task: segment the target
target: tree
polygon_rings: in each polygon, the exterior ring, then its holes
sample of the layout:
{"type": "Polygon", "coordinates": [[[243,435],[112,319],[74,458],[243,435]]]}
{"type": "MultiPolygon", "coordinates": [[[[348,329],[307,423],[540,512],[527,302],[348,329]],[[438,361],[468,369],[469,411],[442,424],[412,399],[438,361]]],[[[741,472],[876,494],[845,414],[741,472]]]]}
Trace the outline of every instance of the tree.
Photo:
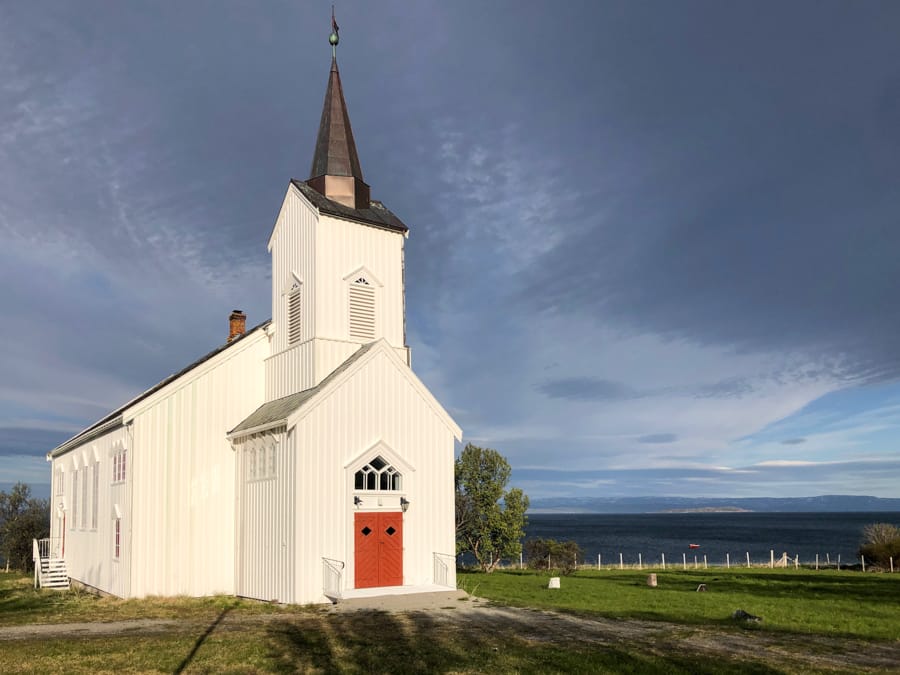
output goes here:
{"type": "Polygon", "coordinates": [[[888,568],[890,564],[890,559],[893,558],[896,565],[900,559],[900,527],[887,523],[873,523],[862,528],[863,540],[858,552],[860,556],[864,556],[866,561],[884,568],[888,568]]]}
{"type": "Polygon", "coordinates": [[[577,570],[577,560],[583,560],[584,555],[582,550],[575,541],[557,541],[553,539],[543,539],[537,538],[528,540],[525,545],[525,554],[529,569],[554,570],[566,575],[571,574],[577,570]]]}
{"type": "Polygon", "coordinates": [[[30,487],[23,483],[17,483],[8,494],[0,490],[0,554],[6,559],[7,571],[10,566],[26,571],[32,568],[32,540],[49,536],[50,509],[48,500],[30,498],[30,487]]]}
{"type": "Polygon", "coordinates": [[[529,501],[520,488],[505,489],[512,471],[506,459],[495,450],[467,444],[455,464],[457,553],[470,552],[484,572],[492,572],[503,558],[517,558],[520,552],[529,501]]]}

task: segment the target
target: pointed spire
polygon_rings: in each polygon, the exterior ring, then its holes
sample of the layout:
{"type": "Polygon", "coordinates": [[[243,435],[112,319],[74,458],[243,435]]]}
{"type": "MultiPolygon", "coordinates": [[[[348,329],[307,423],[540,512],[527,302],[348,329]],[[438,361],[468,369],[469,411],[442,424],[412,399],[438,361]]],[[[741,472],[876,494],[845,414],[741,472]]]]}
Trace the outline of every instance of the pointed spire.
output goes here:
{"type": "Polygon", "coordinates": [[[337,24],[332,13],[332,32],[328,39],[333,49],[333,56],[312,165],[308,184],[326,197],[352,208],[369,208],[369,186],[364,182],[342,87],[334,49],[339,41],[337,24]]]}

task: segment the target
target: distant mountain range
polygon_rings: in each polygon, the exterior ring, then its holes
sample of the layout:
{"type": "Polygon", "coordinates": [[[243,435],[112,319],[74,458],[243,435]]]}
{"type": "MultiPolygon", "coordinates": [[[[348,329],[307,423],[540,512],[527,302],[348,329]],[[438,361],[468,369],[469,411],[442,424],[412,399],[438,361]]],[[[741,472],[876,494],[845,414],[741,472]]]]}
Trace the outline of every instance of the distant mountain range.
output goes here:
{"type": "MultiPolygon", "coordinates": [[[[529,513],[632,513],[691,512],[733,512],[737,511],[776,512],[900,512],[900,498],[883,498],[853,495],[825,495],[813,497],[793,498],[764,497],[746,498],[660,497],[628,497],[532,498],[529,513]]],[[[30,485],[32,498],[50,498],[50,484],[35,483],[30,485]]],[[[0,482],[0,490],[8,492],[14,484],[0,482]]]]}
{"type": "Polygon", "coordinates": [[[765,512],[900,512],[900,499],[850,495],[825,495],[813,497],[791,498],[770,497],[740,498],[665,497],[636,497],[536,498],[531,500],[530,513],[552,512],[559,513],[637,513],[742,511],[765,512]]]}

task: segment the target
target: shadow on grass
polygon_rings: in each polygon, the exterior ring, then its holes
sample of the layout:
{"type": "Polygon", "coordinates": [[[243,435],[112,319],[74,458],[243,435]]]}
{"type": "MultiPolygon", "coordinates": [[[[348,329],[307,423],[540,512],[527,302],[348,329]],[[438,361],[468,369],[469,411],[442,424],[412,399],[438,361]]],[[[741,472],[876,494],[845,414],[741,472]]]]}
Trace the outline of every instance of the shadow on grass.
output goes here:
{"type": "Polygon", "coordinates": [[[613,673],[756,673],[761,675],[782,672],[763,663],[749,662],[711,662],[685,654],[664,654],[645,652],[639,647],[579,642],[564,634],[548,634],[538,639],[522,638],[522,626],[518,621],[499,618],[487,624],[470,623],[463,614],[437,620],[426,612],[417,612],[401,615],[375,611],[340,614],[325,614],[289,622],[280,622],[269,627],[270,658],[275,669],[284,672],[304,672],[308,671],[352,673],[518,672],[525,673],[582,672],[613,673]]]}
{"type": "Polygon", "coordinates": [[[229,607],[222,610],[216,618],[198,638],[189,653],[173,672],[177,675],[183,672],[193,659],[198,651],[204,643],[215,630],[225,617],[232,609],[229,607]]]}

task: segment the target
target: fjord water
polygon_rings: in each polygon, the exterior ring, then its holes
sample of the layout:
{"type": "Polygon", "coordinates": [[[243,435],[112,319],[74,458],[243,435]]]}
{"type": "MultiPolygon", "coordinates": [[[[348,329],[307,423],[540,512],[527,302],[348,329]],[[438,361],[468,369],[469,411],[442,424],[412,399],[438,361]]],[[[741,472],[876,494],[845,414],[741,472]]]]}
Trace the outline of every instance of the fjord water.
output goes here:
{"type": "Polygon", "coordinates": [[[592,514],[530,514],[525,538],[547,538],[576,541],[584,552],[587,562],[595,564],[600,553],[604,565],[618,563],[620,552],[626,564],[636,564],[639,552],[645,564],[658,564],[664,552],[667,563],[681,563],[683,553],[692,564],[695,555],[701,563],[705,554],[710,565],[724,565],[728,553],[732,564],[746,564],[746,552],[754,563],[768,562],[773,549],[777,560],[786,552],[790,558],[799,555],[801,564],[813,563],[817,553],[823,565],[828,554],[833,564],[840,554],[841,564],[855,564],[863,527],[870,523],[887,522],[900,525],[900,513],[849,512],[789,513],[727,512],[720,513],[592,514]]]}

